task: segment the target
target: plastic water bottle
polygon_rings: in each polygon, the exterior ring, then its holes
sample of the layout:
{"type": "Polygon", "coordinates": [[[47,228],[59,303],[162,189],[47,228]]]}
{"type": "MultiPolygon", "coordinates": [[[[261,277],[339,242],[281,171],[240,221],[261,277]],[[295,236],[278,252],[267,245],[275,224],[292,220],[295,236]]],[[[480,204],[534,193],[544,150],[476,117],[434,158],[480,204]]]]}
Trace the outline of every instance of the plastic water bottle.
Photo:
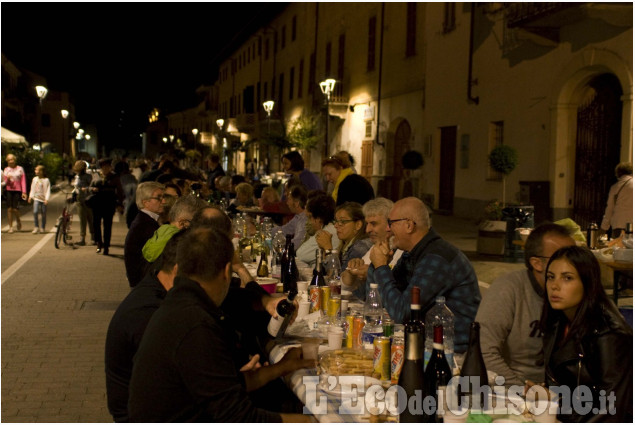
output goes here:
{"type": "Polygon", "coordinates": [[[445,297],[441,296],[435,298],[435,305],[428,310],[425,317],[425,328],[426,332],[424,360],[426,367],[433,351],[434,333],[434,326],[443,326],[443,334],[444,352],[450,365],[454,364],[453,356],[454,352],[454,315],[445,302],[445,297]]]}
{"type": "Polygon", "coordinates": [[[368,327],[370,328],[381,327],[383,313],[383,309],[378,289],[378,284],[374,283],[370,283],[370,290],[367,296],[363,311],[365,324],[364,328],[368,327]]]}

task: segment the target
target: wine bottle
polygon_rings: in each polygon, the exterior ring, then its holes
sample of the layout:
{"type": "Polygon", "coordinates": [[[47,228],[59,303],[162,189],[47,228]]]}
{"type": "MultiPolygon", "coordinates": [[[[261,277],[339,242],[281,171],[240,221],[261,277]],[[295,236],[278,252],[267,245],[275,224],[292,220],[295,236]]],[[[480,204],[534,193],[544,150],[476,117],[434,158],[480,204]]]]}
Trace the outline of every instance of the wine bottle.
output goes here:
{"type": "Polygon", "coordinates": [[[322,260],[322,251],[319,247],[316,250],[316,263],[313,272],[313,276],[310,285],[322,286],[326,285],[324,277],[322,260]]]}
{"type": "MultiPolygon", "coordinates": [[[[410,423],[426,421],[426,416],[423,410],[424,382],[423,355],[423,341],[424,331],[422,322],[419,320],[420,312],[419,297],[420,299],[420,289],[413,286],[411,294],[411,318],[405,325],[405,358],[399,378],[398,385],[405,391],[406,397],[406,404],[402,412],[399,417],[399,422],[406,422],[410,423]],[[411,397],[417,397],[417,401],[411,401],[411,397]]],[[[403,406],[399,406],[400,411],[403,406]]]]}
{"type": "Polygon", "coordinates": [[[250,237],[248,235],[248,229],[247,222],[243,220],[243,232],[242,236],[239,241],[239,250],[241,259],[243,262],[247,261],[247,255],[251,256],[251,246],[252,242],[250,237]],[[250,251],[248,254],[246,251],[249,247],[250,251]]]}
{"type": "Polygon", "coordinates": [[[297,291],[291,291],[288,296],[287,299],[282,301],[277,304],[276,309],[278,316],[277,318],[271,317],[267,330],[269,334],[274,337],[279,338],[283,336],[286,331],[295,308],[293,301],[297,295],[297,291]]]}
{"type": "Polygon", "coordinates": [[[269,272],[267,264],[267,260],[266,253],[263,249],[261,252],[260,261],[257,271],[257,277],[268,277],[269,272]]]}
{"type": "Polygon", "coordinates": [[[443,422],[443,417],[438,413],[440,409],[446,410],[446,389],[449,382],[452,377],[452,373],[444,352],[443,325],[435,325],[433,330],[434,334],[434,340],[432,354],[426,368],[424,376],[425,388],[425,395],[434,397],[435,400],[436,412],[431,419],[435,422],[443,422]]]}
{"type": "Polygon", "coordinates": [[[488,382],[487,371],[481,351],[480,340],[480,324],[477,322],[471,322],[468,347],[461,370],[458,390],[459,402],[462,408],[481,408],[485,409],[489,391],[488,382]],[[467,400],[463,399],[468,396],[467,400]]]}
{"type": "Polygon", "coordinates": [[[287,286],[285,282],[285,270],[287,269],[289,260],[289,247],[291,243],[292,239],[292,235],[286,235],[286,240],[285,247],[282,253],[280,261],[281,273],[281,282],[285,288],[285,293],[287,290],[287,286]]]}
{"type": "Polygon", "coordinates": [[[292,241],[289,246],[288,253],[288,258],[287,262],[286,267],[283,271],[283,292],[298,292],[297,283],[299,276],[299,271],[296,264],[294,243],[292,241]]]}

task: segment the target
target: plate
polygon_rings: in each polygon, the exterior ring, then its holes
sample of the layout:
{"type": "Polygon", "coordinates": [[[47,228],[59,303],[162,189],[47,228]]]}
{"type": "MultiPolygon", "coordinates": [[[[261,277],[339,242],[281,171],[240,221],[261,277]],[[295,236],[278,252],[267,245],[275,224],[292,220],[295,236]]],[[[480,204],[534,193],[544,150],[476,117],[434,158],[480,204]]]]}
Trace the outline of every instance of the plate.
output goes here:
{"type": "Polygon", "coordinates": [[[275,284],[278,282],[278,279],[274,278],[269,278],[259,277],[255,279],[260,285],[275,284]]]}
{"type": "Polygon", "coordinates": [[[342,391],[342,385],[339,381],[340,376],[320,375],[320,383],[318,384],[318,388],[327,394],[338,397],[349,398],[356,396],[363,395],[370,386],[377,385],[381,385],[381,381],[375,378],[364,376],[345,376],[341,378],[346,378],[344,385],[349,387],[349,391],[342,391]]]}

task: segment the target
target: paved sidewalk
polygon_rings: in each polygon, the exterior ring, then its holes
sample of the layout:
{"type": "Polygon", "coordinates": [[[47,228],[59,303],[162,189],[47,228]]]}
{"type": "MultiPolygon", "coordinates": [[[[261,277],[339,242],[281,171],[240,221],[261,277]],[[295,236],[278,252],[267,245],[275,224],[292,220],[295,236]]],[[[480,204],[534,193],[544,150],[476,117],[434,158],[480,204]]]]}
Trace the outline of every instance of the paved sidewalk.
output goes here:
{"type": "MultiPolygon", "coordinates": [[[[39,238],[49,238],[33,257],[2,285],[2,364],[1,415],[2,422],[113,422],[106,405],[103,352],[106,330],[115,308],[129,291],[123,261],[123,244],[127,230],[124,222],[114,224],[110,256],[96,255],[94,246],[88,246],[55,250],[50,235],[33,235],[25,229],[32,229],[31,213],[22,216],[24,227],[22,232],[9,235],[2,232],[3,248],[20,242],[29,247],[39,238]]],[[[501,262],[499,258],[481,258],[475,255],[477,230],[475,223],[446,216],[433,216],[433,224],[443,237],[467,252],[474,264],[480,281],[489,282],[499,274],[523,266],[501,262]]],[[[11,258],[11,253],[3,250],[3,271],[7,271],[4,256],[11,258]]],[[[60,213],[52,205],[48,220],[60,213]]],[[[77,235],[78,223],[74,223],[73,235],[77,235]]]]}

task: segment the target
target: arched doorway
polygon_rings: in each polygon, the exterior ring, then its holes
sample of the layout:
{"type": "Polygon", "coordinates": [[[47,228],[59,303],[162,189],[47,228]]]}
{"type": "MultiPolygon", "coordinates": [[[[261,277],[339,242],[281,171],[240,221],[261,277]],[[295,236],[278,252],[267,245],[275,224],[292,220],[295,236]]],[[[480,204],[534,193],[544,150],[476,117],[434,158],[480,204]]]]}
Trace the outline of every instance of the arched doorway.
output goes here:
{"type": "Polygon", "coordinates": [[[613,74],[602,74],[592,79],[588,84],[586,91],[577,111],[577,123],[575,157],[575,179],[573,220],[584,229],[593,221],[597,222],[601,221],[606,203],[606,197],[610,187],[615,181],[614,168],[620,161],[622,114],[622,91],[620,83],[613,74]]]}
{"type": "Polygon", "coordinates": [[[404,176],[404,172],[402,162],[402,155],[410,149],[411,128],[407,120],[403,119],[399,124],[395,132],[393,143],[394,148],[393,153],[393,168],[391,192],[391,199],[396,202],[401,196],[400,189],[404,176]]]}

